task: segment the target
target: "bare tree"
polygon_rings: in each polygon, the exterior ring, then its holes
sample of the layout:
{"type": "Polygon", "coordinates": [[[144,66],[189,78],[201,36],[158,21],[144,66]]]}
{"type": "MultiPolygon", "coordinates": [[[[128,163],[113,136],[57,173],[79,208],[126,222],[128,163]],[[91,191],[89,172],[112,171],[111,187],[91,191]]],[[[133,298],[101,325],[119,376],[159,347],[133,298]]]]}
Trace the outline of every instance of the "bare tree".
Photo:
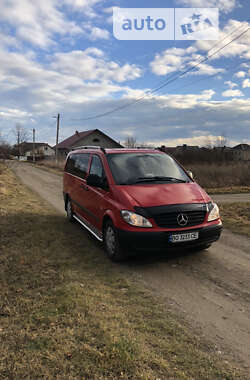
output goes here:
{"type": "Polygon", "coordinates": [[[9,158],[11,154],[11,149],[12,151],[10,144],[9,144],[5,141],[4,140],[0,140],[0,159],[7,159],[9,158]]]}
{"type": "Polygon", "coordinates": [[[127,136],[124,143],[124,146],[128,148],[136,148],[137,144],[136,143],[136,138],[132,136],[127,136]]]}
{"type": "Polygon", "coordinates": [[[15,150],[19,159],[22,154],[22,143],[27,141],[29,137],[29,132],[20,124],[16,124],[15,128],[13,128],[12,132],[14,135],[15,139],[14,152],[15,150]]]}

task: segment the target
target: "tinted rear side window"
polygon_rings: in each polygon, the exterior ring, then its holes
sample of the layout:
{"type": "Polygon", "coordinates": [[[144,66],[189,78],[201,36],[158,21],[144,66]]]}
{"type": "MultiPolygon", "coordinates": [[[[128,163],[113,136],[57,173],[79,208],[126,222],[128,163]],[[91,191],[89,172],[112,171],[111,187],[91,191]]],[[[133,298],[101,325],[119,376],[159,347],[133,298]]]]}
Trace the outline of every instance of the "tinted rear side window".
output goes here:
{"type": "Polygon", "coordinates": [[[67,173],[74,174],[75,161],[76,155],[70,155],[67,160],[65,168],[65,170],[67,173]]]}
{"type": "Polygon", "coordinates": [[[86,153],[84,154],[72,154],[68,159],[66,164],[65,171],[69,173],[77,176],[81,178],[85,178],[87,174],[89,161],[90,154],[86,153]]]}
{"type": "Polygon", "coordinates": [[[95,175],[100,178],[102,179],[104,176],[104,172],[101,160],[98,156],[94,155],[92,159],[91,167],[90,170],[90,174],[95,175]]]}

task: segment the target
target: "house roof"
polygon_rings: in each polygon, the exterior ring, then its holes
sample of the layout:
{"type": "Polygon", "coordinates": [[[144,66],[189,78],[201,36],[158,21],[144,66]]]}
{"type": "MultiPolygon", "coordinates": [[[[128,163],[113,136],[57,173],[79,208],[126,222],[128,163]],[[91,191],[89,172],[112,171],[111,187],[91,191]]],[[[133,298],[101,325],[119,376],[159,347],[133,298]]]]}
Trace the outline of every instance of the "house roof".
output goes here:
{"type": "Polygon", "coordinates": [[[95,130],[89,130],[81,132],[76,131],[75,134],[69,137],[58,144],[58,148],[61,149],[70,149],[77,144],[77,142],[81,140],[95,132],[97,132],[103,135],[107,138],[113,142],[118,146],[116,147],[122,147],[121,145],[107,135],[101,131],[97,129],[93,129],[95,130]]]}
{"type": "Polygon", "coordinates": [[[88,136],[94,132],[96,130],[90,130],[81,132],[76,131],[75,134],[69,137],[58,144],[58,148],[66,148],[66,149],[70,148],[75,145],[78,141],[88,136]]]}
{"type": "Polygon", "coordinates": [[[250,150],[250,145],[248,144],[239,144],[235,146],[231,149],[240,150],[245,150],[243,151],[247,150],[250,150]]]}

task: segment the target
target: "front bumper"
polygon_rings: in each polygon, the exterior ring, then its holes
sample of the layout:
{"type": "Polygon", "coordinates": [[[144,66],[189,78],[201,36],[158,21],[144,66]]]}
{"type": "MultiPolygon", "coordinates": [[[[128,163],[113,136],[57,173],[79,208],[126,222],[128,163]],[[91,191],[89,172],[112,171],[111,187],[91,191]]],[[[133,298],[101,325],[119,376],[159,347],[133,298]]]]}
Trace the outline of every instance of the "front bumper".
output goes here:
{"type": "Polygon", "coordinates": [[[118,230],[118,233],[120,244],[127,249],[140,250],[161,250],[175,248],[179,249],[186,248],[193,248],[198,247],[202,245],[208,245],[218,240],[220,237],[222,229],[222,224],[217,224],[206,227],[188,230],[177,231],[155,232],[134,232],[122,230],[118,230]],[[199,237],[197,240],[189,241],[185,242],[175,243],[170,242],[170,235],[174,234],[192,232],[195,231],[199,231],[199,237]]]}

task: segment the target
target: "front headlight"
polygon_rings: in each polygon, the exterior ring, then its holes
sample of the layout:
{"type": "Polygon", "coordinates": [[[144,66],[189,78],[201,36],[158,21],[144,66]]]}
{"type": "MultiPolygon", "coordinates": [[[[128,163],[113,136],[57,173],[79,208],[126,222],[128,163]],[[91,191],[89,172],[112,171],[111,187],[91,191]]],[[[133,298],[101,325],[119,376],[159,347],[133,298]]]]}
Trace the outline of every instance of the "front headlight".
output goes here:
{"type": "Polygon", "coordinates": [[[152,227],[152,225],[149,220],[142,216],[130,211],[124,210],[122,210],[121,213],[123,219],[129,224],[133,226],[140,227],[152,227]]]}
{"type": "Polygon", "coordinates": [[[209,208],[208,222],[213,221],[220,218],[219,209],[219,208],[216,203],[212,203],[209,208]]]}

